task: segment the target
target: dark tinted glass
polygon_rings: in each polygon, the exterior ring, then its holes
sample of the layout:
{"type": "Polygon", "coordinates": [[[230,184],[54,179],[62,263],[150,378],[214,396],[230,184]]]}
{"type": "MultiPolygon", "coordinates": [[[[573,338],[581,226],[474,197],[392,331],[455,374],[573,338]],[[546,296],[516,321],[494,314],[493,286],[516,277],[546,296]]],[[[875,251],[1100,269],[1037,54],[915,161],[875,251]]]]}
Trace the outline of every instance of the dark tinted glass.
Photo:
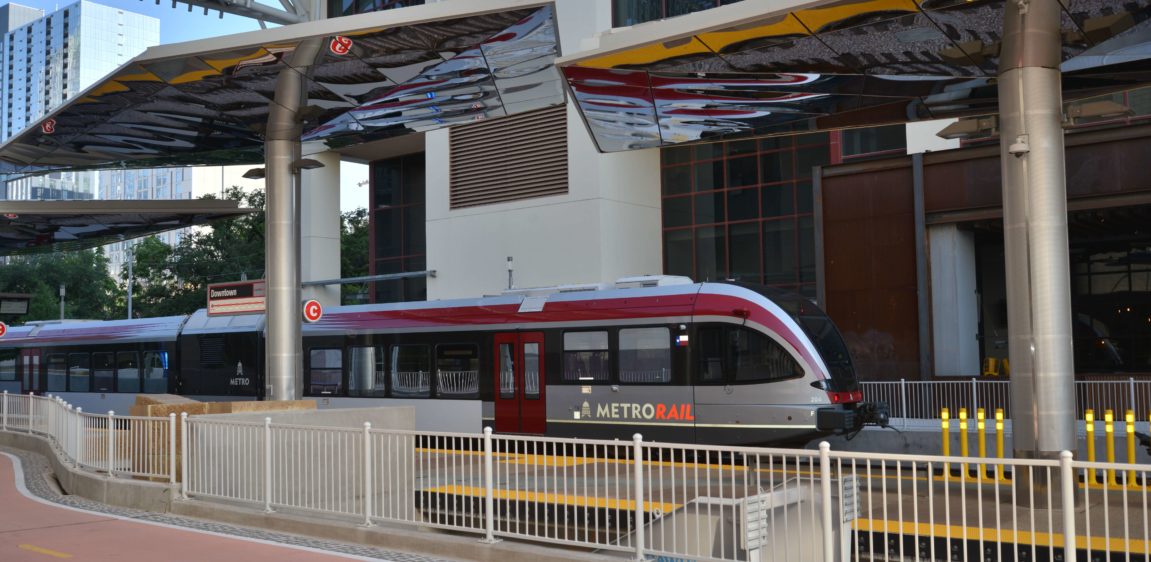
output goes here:
{"type": "Polygon", "coordinates": [[[692,197],[678,197],[674,198],[668,198],[663,200],[663,220],[665,228],[672,228],[680,226],[690,226],[692,223],[692,197]]]}

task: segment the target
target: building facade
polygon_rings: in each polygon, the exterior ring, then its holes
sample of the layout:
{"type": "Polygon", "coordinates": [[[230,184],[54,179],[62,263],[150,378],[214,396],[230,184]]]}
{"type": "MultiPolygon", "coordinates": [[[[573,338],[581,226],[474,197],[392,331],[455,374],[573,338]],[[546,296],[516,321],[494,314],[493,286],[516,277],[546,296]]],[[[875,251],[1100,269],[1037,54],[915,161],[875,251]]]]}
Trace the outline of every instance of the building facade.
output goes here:
{"type": "MultiPolygon", "coordinates": [[[[0,103],[4,109],[0,121],[0,141],[5,140],[37,121],[56,107],[147,48],[159,43],[159,19],[83,0],[47,14],[42,11],[12,3],[0,8],[0,24],[6,24],[0,44],[0,60],[4,61],[0,75],[0,103]]],[[[0,199],[17,200],[50,199],[90,199],[96,196],[98,181],[94,172],[63,172],[21,179],[8,182],[0,199]]]]}

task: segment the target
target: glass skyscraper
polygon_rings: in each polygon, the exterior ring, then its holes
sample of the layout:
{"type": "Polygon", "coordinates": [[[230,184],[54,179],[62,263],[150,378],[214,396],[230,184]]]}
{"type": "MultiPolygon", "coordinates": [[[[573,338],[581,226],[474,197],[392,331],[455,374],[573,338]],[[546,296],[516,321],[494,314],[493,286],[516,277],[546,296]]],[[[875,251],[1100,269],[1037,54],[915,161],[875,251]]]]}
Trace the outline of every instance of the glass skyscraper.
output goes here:
{"type": "MultiPolygon", "coordinates": [[[[0,7],[0,61],[0,105],[3,109],[0,125],[0,140],[7,140],[98,80],[147,48],[159,44],[160,24],[158,19],[128,11],[82,0],[45,15],[43,11],[13,3],[0,7]]],[[[94,172],[66,172],[9,181],[0,195],[0,199],[15,200],[67,199],[90,199],[96,196],[98,182],[94,172]]]]}

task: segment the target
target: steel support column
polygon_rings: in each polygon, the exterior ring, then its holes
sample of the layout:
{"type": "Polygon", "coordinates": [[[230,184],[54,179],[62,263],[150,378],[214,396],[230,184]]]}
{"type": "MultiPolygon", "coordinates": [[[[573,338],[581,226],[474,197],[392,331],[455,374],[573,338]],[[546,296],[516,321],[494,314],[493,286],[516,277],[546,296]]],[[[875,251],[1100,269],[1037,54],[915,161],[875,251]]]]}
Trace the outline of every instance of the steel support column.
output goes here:
{"type": "Polygon", "coordinates": [[[271,400],[293,400],[300,396],[302,376],[302,338],[300,320],[300,288],[299,173],[292,170],[291,164],[299,158],[301,129],[297,116],[301,101],[303,75],[287,68],[279,75],[276,90],[276,103],[271,103],[265,148],[266,186],[266,309],[267,313],[266,336],[266,397],[271,400]]]}
{"type": "Polygon", "coordinates": [[[1055,0],[1020,0],[1006,4],[999,81],[999,98],[1010,369],[1014,448],[1017,457],[1059,458],[1060,450],[1075,451],[1074,416],[1074,388],[1064,149],[1061,94],[1060,4],[1055,0]]]}
{"type": "Polygon", "coordinates": [[[278,78],[274,102],[270,107],[265,139],[266,209],[266,288],[267,292],[266,359],[266,397],[271,400],[292,400],[301,398],[303,385],[301,315],[300,222],[300,169],[294,164],[300,160],[302,125],[299,114],[306,92],[304,87],[305,75],[320,51],[320,40],[302,42],[292,55],[292,68],[283,70],[278,78]]]}

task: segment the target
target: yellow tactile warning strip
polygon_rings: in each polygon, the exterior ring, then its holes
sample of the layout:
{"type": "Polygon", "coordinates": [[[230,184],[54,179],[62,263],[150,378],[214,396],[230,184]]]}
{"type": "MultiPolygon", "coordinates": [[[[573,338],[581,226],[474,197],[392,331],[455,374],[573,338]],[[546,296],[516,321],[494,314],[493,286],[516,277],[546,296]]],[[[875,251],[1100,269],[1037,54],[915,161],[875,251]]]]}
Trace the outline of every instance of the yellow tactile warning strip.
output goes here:
{"type": "MultiPolygon", "coordinates": [[[[520,490],[494,489],[494,498],[500,500],[520,501],[547,504],[556,504],[565,506],[598,508],[618,510],[635,511],[635,500],[538,492],[520,490]]],[[[423,489],[422,492],[461,495],[471,497],[485,497],[485,488],[471,486],[449,485],[423,489]]],[[[642,509],[646,512],[668,513],[679,508],[683,504],[644,501],[642,509]]]]}
{"type": "MultiPolygon", "coordinates": [[[[1064,535],[1041,532],[1019,531],[1004,529],[969,527],[962,526],[873,519],[858,519],[852,525],[858,531],[927,537],[946,538],[957,540],[977,541],[981,539],[985,542],[1030,545],[1045,547],[1064,548],[1064,535]]],[[[1145,540],[1116,537],[1084,536],[1079,534],[1076,538],[1076,548],[1097,551],[1148,553],[1151,543],[1145,540]]]]}
{"type": "Polygon", "coordinates": [[[18,545],[20,549],[61,559],[73,558],[73,555],[48,549],[29,544],[22,544],[18,545]]]}
{"type": "MultiPolygon", "coordinates": [[[[502,463],[547,466],[576,466],[595,463],[612,464],[632,464],[631,460],[625,459],[533,454],[493,452],[493,457],[502,463]]],[[[643,465],[662,468],[678,468],[730,472],[746,471],[750,468],[744,465],[722,464],[700,462],[662,461],[646,460],[643,465]]],[[[469,456],[479,457],[483,455],[483,451],[417,448],[418,453],[469,456]]],[[[818,471],[777,468],[771,468],[766,462],[754,471],[765,472],[806,475],[818,474],[818,471]]]]}

